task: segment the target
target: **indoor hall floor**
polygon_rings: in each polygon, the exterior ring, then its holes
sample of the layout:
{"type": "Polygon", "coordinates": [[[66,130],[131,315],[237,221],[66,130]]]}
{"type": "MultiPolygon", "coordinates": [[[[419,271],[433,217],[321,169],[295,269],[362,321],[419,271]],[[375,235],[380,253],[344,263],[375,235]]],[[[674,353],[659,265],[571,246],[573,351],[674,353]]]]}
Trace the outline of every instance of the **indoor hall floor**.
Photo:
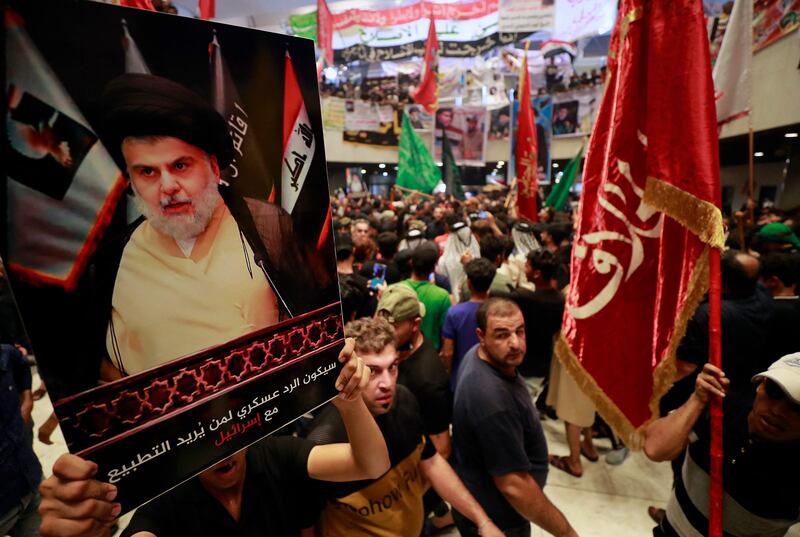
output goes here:
{"type": "MultiPolygon", "coordinates": [[[[652,463],[641,453],[631,453],[621,465],[613,466],[604,462],[604,455],[610,448],[610,442],[604,438],[595,442],[601,459],[594,464],[583,458],[584,474],[579,479],[551,467],[545,492],[552,501],[566,516],[581,537],[646,537],[651,535],[654,524],[646,513],[649,505],[664,507],[669,496],[671,481],[671,472],[668,463],[652,463]]],[[[59,428],[52,434],[53,445],[46,445],[38,441],[34,433],[34,448],[41,462],[46,477],[50,475],[53,463],[61,454],[66,452],[66,444],[59,428]]],[[[550,452],[565,456],[568,452],[563,422],[546,419],[543,424],[550,452]]],[[[33,414],[36,430],[45,421],[52,411],[51,400],[46,396],[34,404],[33,414]]],[[[543,537],[549,534],[533,525],[531,537],[543,537]]],[[[796,525],[786,537],[800,537],[800,529],[796,525]]],[[[455,536],[460,535],[455,529],[439,534],[445,536],[455,536]]],[[[33,383],[34,389],[40,385],[39,377],[35,374],[33,383]]],[[[120,527],[124,528],[131,515],[122,518],[120,527]]]]}

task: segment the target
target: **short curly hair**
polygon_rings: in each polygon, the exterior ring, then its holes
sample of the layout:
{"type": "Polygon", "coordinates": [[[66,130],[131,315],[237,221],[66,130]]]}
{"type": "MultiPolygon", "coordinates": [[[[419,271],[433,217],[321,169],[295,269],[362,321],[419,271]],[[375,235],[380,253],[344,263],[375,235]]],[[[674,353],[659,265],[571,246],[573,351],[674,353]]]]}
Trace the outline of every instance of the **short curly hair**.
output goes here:
{"type": "Polygon", "coordinates": [[[389,345],[396,345],[396,340],[394,328],[385,318],[362,318],[348,323],[345,327],[345,336],[355,338],[355,351],[358,353],[378,353],[384,350],[389,345]]]}

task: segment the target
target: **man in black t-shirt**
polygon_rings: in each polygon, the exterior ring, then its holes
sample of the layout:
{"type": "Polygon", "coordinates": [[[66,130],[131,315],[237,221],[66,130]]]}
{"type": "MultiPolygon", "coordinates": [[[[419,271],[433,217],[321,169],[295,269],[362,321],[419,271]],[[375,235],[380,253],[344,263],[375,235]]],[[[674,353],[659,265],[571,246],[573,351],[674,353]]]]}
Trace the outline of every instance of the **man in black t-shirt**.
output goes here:
{"type": "MultiPolygon", "coordinates": [[[[296,535],[315,518],[306,508],[304,498],[311,480],[338,481],[375,478],[383,474],[389,466],[388,452],[382,435],[360,395],[370,378],[368,367],[353,353],[354,343],[350,339],[340,354],[340,361],[346,362],[336,381],[340,394],[333,402],[351,435],[341,440],[345,443],[318,447],[305,439],[268,437],[252,448],[243,450],[206,470],[196,478],[157,498],[134,514],[125,536],[141,537],[204,536],[243,536],[266,532],[282,536],[296,535]]],[[[122,507],[114,501],[117,491],[115,486],[92,479],[97,471],[97,464],[66,453],[55,462],[52,476],[41,485],[41,534],[46,537],[87,537],[107,535],[122,507]]]]}
{"type": "MultiPolygon", "coordinates": [[[[455,396],[453,420],[454,466],[467,487],[507,536],[529,537],[531,521],[555,536],[573,537],[577,535],[561,512],[554,506],[543,492],[548,470],[548,449],[542,428],[535,411],[524,380],[517,370],[525,355],[525,322],[519,307],[512,301],[502,298],[490,298],[481,305],[477,313],[479,343],[464,356],[455,396]]],[[[479,529],[461,515],[456,505],[454,516],[461,535],[475,537],[479,529]]]]}
{"type": "Polygon", "coordinates": [[[553,353],[554,339],[560,330],[565,302],[563,294],[557,289],[556,278],[559,262],[553,254],[545,250],[541,250],[528,253],[525,268],[525,273],[527,280],[535,285],[535,291],[520,288],[510,293],[492,293],[492,295],[509,298],[518,304],[525,320],[527,349],[524,361],[517,370],[525,377],[545,377],[550,369],[550,361],[553,353]]]}
{"type": "MultiPolygon", "coordinates": [[[[330,498],[323,509],[317,527],[318,533],[327,537],[343,537],[351,535],[368,535],[382,537],[419,537],[425,517],[423,495],[429,481],[439,494],[459,509],[464,509],[466,517],[483,529],[483,535],[502,535],[480,506],[465,488],[445,459],[437,453],[425,432],[419,406],[413,394],[398,383],[398,361],[394,330],[385,319],[358,319],[346,326],[346,334],[356,340],[356,350],[370,370],[370,381],[362,393],[366,406],[375,417],[388,446],[391,468],[378,479],[320,485],[322,498],[330,498]]],[[[312,425],[309,439],[321,443],[338,442],[347,437],[346,425],[333,409],[325,408],[312,425]]]]}
{"type": "Polygon", "coordinates": [[[449,376],[436,350],[420,329],[421,318],[424,314],[424,307],[413,290],[406,286],[396,285],[386,291],[379,302],[375,316],[383,318],[393,325],[397,340],[397,348],[399,360],[399,371],[398,382],[408,388],[420,403],[425,433],[430,436],[437,450],[443,457],[448,458],[451,450],[450,434],[449,430],[452,414],[452,398],[449,386],[449,376]]]}

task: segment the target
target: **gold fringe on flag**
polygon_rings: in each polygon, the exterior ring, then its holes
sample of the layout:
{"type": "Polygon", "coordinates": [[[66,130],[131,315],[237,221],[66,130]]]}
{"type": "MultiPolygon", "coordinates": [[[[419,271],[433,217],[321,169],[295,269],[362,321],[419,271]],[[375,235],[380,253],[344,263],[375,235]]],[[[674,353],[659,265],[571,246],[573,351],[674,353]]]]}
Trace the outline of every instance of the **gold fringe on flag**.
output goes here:
{"type": "Polygon", "coordinates": [[[595,380],[583,367],[562,333],[556,341],[555,354],[583,392],[594,402],[597,411],[620,437],[627,447],[635,451],[642,450],[644,443],[644,433],[648,424],[659,417],[659,401],[672,385],[676,370],[676,350],[685,334],[688,323],[708,289],[709,273],[708,256],[709,248],[705,247],[694,268],[690,281],[685,301],[676,318],[673,332],[668,345],[665,358],[659,363],[653,372],[653,389],[650,400],[651,418],[637,429],[619,408],[597,384],[595,380]]]}

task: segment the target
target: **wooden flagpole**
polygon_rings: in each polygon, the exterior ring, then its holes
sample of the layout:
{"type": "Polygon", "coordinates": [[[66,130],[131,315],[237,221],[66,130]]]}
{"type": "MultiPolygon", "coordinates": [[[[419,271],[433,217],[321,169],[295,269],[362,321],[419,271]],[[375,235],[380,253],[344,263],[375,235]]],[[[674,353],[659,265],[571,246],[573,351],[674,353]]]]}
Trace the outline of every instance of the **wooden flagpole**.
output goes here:
{"type": "Polygon", "coordinates": [[[432,200],[435,199],[435,196],[416,190],[398,186],[399,185],[394,185],[393,188],[398,190],[402,192],[413,194],[417,194],[421,196],[432,200]]]}

